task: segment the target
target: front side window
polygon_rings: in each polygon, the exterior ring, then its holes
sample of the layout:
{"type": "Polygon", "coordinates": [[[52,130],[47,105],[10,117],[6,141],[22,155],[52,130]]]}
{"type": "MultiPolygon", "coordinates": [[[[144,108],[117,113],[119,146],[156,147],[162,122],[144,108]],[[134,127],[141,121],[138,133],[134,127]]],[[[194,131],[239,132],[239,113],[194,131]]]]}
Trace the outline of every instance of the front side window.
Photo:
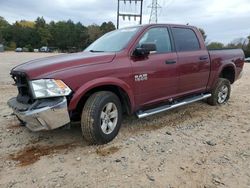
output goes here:
{"type": "Polygon", "coordinates": [[[142,44],[147,43],[154,43],[156,46],[156,52],[159,53],[165,53],[170,52],[172,51],[171,47],[171,43],[169,34],[168,29],[163,27],[158,27],[160,28],[152,28],[147,31],[142,37],[140,40],[138,45],[137,45],[139,48],[142,44]]]}
{"type": "Polygon", "coordinates": [[[176,49],[178,52],[189,51],[193,51],[200,50],[200,45],[197,37],[195,33],[192,29],[184,28],[172,28],[174,40],[175,42],[176,49]]]}

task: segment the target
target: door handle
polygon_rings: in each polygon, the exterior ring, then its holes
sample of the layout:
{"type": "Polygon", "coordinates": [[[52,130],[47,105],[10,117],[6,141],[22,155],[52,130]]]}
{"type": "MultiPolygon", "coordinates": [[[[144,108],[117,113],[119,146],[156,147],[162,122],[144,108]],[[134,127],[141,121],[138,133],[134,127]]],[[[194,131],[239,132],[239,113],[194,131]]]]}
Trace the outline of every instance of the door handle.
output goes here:
{"type": "Polygon", "coordinates": [[[177,62],[174,60],[167,60],[166,59],[165,64],[175,64],[177,62]]]}
{"type": "Polygon", "coordinates": [[[208,56],[200,56],[199,59],[202,60],[207,60],[208,58],[208,56]]]}

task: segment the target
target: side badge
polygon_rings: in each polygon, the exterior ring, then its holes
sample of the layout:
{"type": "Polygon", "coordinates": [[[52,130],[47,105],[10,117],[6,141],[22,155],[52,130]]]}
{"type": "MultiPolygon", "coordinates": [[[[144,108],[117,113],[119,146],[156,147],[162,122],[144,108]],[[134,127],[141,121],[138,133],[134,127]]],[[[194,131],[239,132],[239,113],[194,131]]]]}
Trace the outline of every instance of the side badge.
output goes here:
{"type": "Polygon", "coordinates": [[[144,81],[148,80],[148,74],[141,74],[139,75],[135,75],[135,81],[137,82],[144,81]]]}

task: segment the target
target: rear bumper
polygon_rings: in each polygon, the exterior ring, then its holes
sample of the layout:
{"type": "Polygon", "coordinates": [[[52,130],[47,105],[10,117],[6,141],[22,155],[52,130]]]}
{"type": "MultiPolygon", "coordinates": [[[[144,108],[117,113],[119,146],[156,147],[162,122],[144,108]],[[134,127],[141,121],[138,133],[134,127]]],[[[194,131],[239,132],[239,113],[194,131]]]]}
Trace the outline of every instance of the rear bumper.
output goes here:
{"type": "Polygon", "coordinates": [[[67,107],[67,101],[65,97],[57,97],[59,98],[48,99],[44,99],[38,100],[34,103],[30,105],[23,104],[18,102],[15,98],[10,99],[7,104],[12,108],[14,113],[18,118],[24,122],[26,127],[33,131],[50,130],[58,128],[70,123],[70,119],[67,107]]]}

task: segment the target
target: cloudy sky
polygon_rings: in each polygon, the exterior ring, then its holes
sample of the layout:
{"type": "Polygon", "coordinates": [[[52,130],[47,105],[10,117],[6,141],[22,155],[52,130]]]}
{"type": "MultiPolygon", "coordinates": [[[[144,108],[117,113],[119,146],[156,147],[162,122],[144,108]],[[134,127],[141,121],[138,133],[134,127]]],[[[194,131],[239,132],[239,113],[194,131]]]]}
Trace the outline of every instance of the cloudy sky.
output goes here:
{"type": "MultiPolygon", "coordinates": [[[[204,29],[208,36],[208,41],[219,41],[225,43],[229,42],[236,38],[245,37],[250,35],[250,0],[171,0],[158,0],[160,5],[162,6],[158,13],[158,23],[175,23],[184,24],[188,23],[204,29]]],[[[34,20],[39,16],[43,16],[48,21],[55,20],[55,21],[72,19],[75,23],[79,21],[86,25],[94,23],[99,24],[105,21],[112,21],[116,23],[117,0],[43,0],[39,1],[33,0],[0,0],[0,16],[2,16],[11,23],[21,19],[30,20],[34,20]]],[[[143,11],[143,23],[148,23],[149,20],[150,10],[148,6],[152,0],[144,0],[143,11]]],[[[132,5],[121,6],[123,12],[136,11],[140,8],[132,5]]],[[[129,22],[121,20],[121,26],[136,24],[134,21],[129,22]]]]}

